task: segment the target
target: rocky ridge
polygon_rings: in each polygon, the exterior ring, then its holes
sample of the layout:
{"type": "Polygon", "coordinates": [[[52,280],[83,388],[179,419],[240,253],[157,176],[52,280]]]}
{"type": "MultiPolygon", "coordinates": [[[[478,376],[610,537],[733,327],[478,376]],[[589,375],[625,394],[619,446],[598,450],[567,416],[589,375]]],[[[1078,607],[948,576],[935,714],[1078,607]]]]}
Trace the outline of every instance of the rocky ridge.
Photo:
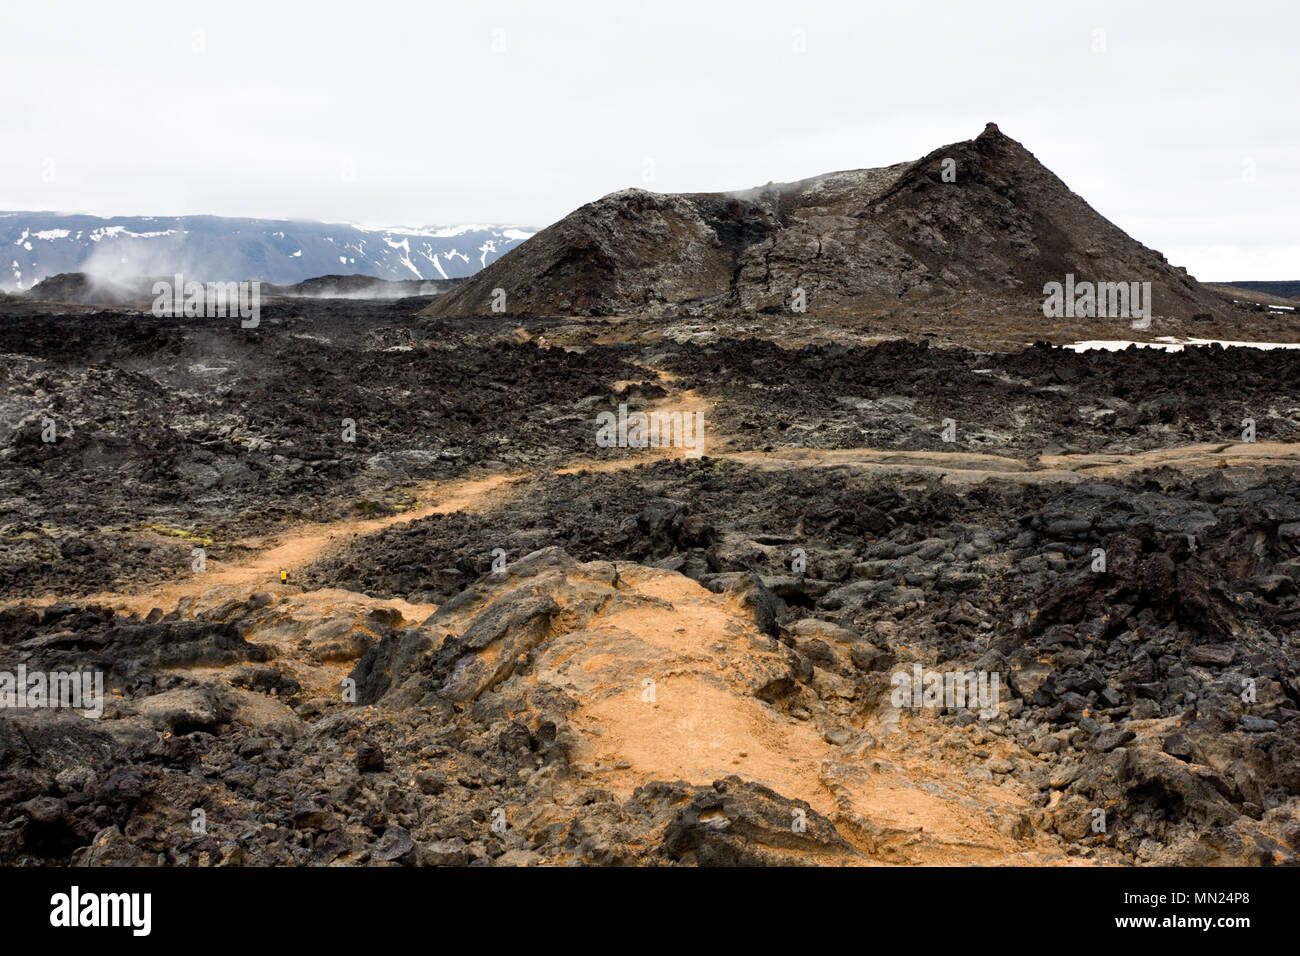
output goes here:
{"type": "Polygon", "coordinates": [[[584,206],[510,252],[424,309],[431,316],[489,314],[501,289],[507,313],[555,316],[733,314],[796,312],[792,296],[802,289],[808,314],[867,314],[891,308],[967,316],[1001,312],[1041,315],[1044,283],[1065,282],[1067,273],[1091,282],[1151,282],[1155,317],[1217,316],[1232,311],[1228,302],[1099,215],[1020,144],[990,124],[976,139],[939,148],[917,161],[881,168],[846,171],[732,193],[659,194],[639,189],[622,190],[584,206]]]}

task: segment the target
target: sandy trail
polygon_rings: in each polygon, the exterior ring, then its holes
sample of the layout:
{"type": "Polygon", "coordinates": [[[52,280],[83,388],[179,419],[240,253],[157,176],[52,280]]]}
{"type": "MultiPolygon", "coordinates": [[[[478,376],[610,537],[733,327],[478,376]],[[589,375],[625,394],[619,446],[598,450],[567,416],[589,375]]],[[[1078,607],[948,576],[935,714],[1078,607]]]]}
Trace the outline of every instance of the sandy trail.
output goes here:
{"type": "Polygon", "coordinates": [[[738,605],[678,574],[640,568],[627,571],[627,585],[637,594],[652,598],[656,604],[626,608],[604,616],[599,624],[634,638],[645,648],[644,657],[632,658],[641,667],[633,680],[620,668],[613,687],[598,687],[578,715],[578,722],[599,726],[598,749],[606,766],[625,761],[631,765],[611,783],[624,794],[654,779],[682,779],[707,782],[730,773],[741,773],[783,793],[800,795],[825,813],[834,808],[817,778],[817,767],[830,749],[810,724],[780,720],[769,705],[730,686],[752,665],[756,636],[738,605]],[[655,681],[654,703],[646,702],[641,678],[655,681]]]}
{"type": "MultiPolygon", "coordinates": [[[[854,471],[929,475],[954,484],[974,484],[995,478],[1027,483],[1084,481],[1096,478],[1115,478],[1162,466],[1190,470],[1246,465],[1262,467],[1300,467],[1300,443],[1271,442],[1200,444],[1129,454],[1087,454],[1041,455],[1031,461],[996,454],[961,451],[908,451],[863,448],[841,449],[776,448],[771,451],[735,449],[736,437],[709,432],[709,413],[716,404],[692,390],[675,391],[673,374],[647,367],[670,392],[647,409],[662,413],[703,414],[704,426],[697,447],[688,451],[678,447],[648,448],[624,458],[592,460],[578,459],[548,473],[611,472],[637,468],[665,458],[698,457],[702,454],[765,470],[846,467],[854,471]]],[[[106,591],[75,598],[50,597],[28,600],[24,603],[47,604],[59,600],[91,601],[143,614],[156,607],[168,610],[184,597],[196,597],[214,588],[252,590],[279,581],[282,570],[292,574],[352,540],[432,515],[476,510],[497,505],[513,485],[538,476],[539,472],[509,472],[452,482],[433,483],[416,489],[417,508],[384,517],[306,524],[268,536],[236,543],[254,554],[233,562],[208,561],[208,571],[140,590],[106,591]]],[[[405,617],[426,613],[432,605],[405,605],[405,617]]],[[[407,602],[391,600],[387,604],[399,608],[407,602]]]]}
{"type": "Polygon", "coordinates": [[[972,484],[992,479],[1003,479],[1026,483],[1048,483],[1124,477],[1129,474],[1160,467],[1194,470],[1246,465],[1258,467],[1300,466],[1300,443],[1259,442],[1255,443],[1199,444],[1128,454],[1085,454],[1041,455],[1031,461],[993,454],[965,452],[907,451],[859,448],[849,449],[776,449],[770,452],[756,451],[722,452],[715,456],[767,470],[822,467],[848,467],[853,470],[936,475],[951,483],[972,484]]]}
{"type": "MultiPolygon", "coordinates": [[[[571,635],[598,692],[586,696],[574,722],[589,733],[609,788],[624,794],[653,779],[681,779],[704,784],[733,772],[805,801],[837,821],[841,832],[874,862],[970,864],[1068,862],[1036,840],[1026,845],[1008,837],[996,826],[998,815],[1018,814],[1025,805],[1021,797],[966,778],[962,771],[976,765],[965,742],[952,734],[924,753],[906,734],[884,736],[868,761],[852,747],[833,747],[811,723],[785,717],[744,689],[746,671],[755,666],[754,635],[733,603],[674,572],[628,567],[628,583],[648,601],[644,606],[611,613],[595,629],[637,642],[645,657],[632,660],[607,651],[587,633],[571,635]],[[649,707],[643,697],[642,676],[655,680],[657,701],[649,707]],[[617,682],[597,676],[608,667],[617,682]]],[[[855,471],[930,475],[965,485],[996,479],[1030,483],[1115,478],[1158,467],[1194,470],[1236,466],[1300,466],[1300,443],[1201,444],[1130,454],[1041,455],[1031,461],[988,453],[866,449],[737,449],[731,436],[707,434],[704,454],[762,470],[846,467],[855,471]]],[[[238,542],[253,553],[234,562],[210,561],[207,572],[132,592],[102,592],[71,600],[105,604],[140,614],[173,608],[185,597],[207,606],[268,587],[283,591],[279,575],[286,570],[292,590],[295,572],[355,539],[426,517],[498,506],[521,483],[545,473],[512,471],[416,488],[417,508],[382,517],[305,524],[267,537],[238,542]]],[[[435,607],[329,589],[296,596],[302,614],[328,615],[335,606],[353,613],[378,605],[395,608],[411,623],[423,620],[435,607]]],[[[571,462],[548,473],[610,472],[641,467],[683,452],[662,447],[615,459],[571,462]]],[[[714,403],[691,391],[671,391],[653,409],[708,415],[714,403]]],[[[330,687],[344,670],[340,664],[303,672],[330,687]]],[[[49,598],[25,602],[41,604],[69,598],[49,598]]]]}
{"type": "MultiPolygon", "coordinates": [[[[658,780],[682,780],[701,786],[734,774],[801,801],[836,822],[843,836],[862,851],[862,856],[844,855],[835,862],[856,864],[943,863],[950,865],[1067,862],[1057,846],[1037,837],[1021,842],[999,829],[999,822],[1029,811],[1023,793],[969,778],[966,772],[982,764],[966,729],[949,730],[923,717],[918,730],[895,718],[892,731],[868,717],[879,740],[861,745],[862,716],[786,713],[755,693],[783,671],[772,641],[760,634],[736,597],[714,593],[674,571],[632,566],[622,569],[621,598],[573,630],[557,634],[539,649],[535,680],[566,689],[580,704],[571,718],[587,746],[577,767],[597,784],[626,800],[636,788],[658,780]],[[822,735],[823,721],[851,730],[849,743],[838,747],[822,735]],[[929,748],[916,747],[916,738],[937,730],[942,736],[929,748]]],[[[1027,757],[1011,742],[983,744],[1008,756],[1027,757]]]]}
{"type": "MultiPolygon", "coordinates": [[[[496,493],[526,476],[515,474],[496,474],[457,482],[435,482],[417,489],[416,498],[422,503],[407,511],[378,518],[307,523],[281,533],[238,541],[237,546],[254,550],[250,556],[228,563],[209,558],[206,571],[139,591],[103,591],[75,598],[47,596],[23,602],[37,605],[69,600],[97,603],[145,615],[153,608],[169,610],[185,597],[197,597],[213,589],[225,594],[241,588],[246,592],[281,582],[281,571],[288,572],[292,584],[294,571],[307,566],[356,537],[370,536],[387,528],[429,516],[476,509],[496,493]]],[[[415,605],[397,598],[383,602],[399,609],[407,619],[433,612],[433,605],[415,605]]]]}

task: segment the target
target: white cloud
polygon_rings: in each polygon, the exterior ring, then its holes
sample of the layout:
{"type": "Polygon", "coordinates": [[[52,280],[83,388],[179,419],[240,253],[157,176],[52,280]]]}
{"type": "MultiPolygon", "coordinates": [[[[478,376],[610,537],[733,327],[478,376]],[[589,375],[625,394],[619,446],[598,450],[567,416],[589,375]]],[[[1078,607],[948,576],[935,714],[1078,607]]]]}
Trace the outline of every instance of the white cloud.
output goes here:
{"type": "Polygon", "coordinates": [[[57,0],[7,0],[0,49],[10,81],[0,91],[7,145],[0,155],[0,208],[77,210],[103,214],[210,214],[396,223],[505,222],[544,225],[606,192],[640,184],[649,158],[658,190],[723,190],[911,159],[997,122],[1107,216],[1200,277],[1213,278],[1237,256],[1247,277],[1298,278],[1300,267],[1288,253],[1300,205],[1292,174],[1300,160],[1300,130],[1293,103],[1300,6],[1290,0],[1190,0],[1176,5],[1104,0],[1086,5],[956,0],[910,3],[662,0],[625,6],[593,0],[539,4],[391,4],[368,13],[340,0],[278,5],[249,0],[159,5],[138,0],[98,6],[57,0]],[[1193,243],[1182,230],[1189,209],[1205,217],[1193,243]],[[1093,53],[1093,30],[1104,29],[1106,53],[1093,53]],[[506,51],[493,52],[497,29],[506,51]],[[807,52],[794,51],[799,30],[807,52]]]}

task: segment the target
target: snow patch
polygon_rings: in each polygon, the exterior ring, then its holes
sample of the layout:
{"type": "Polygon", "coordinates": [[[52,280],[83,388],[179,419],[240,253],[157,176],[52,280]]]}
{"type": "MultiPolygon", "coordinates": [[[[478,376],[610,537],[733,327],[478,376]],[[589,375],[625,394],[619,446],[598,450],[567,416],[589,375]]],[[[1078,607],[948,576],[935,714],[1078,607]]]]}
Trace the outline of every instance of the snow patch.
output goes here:
{"type": "Polygon", "coordinates": [[[1107,340],[1089,340],[1066,344],[1061,347],[1078,352],[1096,350],[1117,351],[1125,349],[1132,345],[1142,348],[1152,348],[1172,352],[1182,351],[1186,347],[1220,345],[1224,347],[1255,348],[1264,350],[1281,349],[1300,349],[1300,343],[1280,343],[1192,338],[1182,339],[1171,337],[1160,337],[1153,341],[1107,340]]]}

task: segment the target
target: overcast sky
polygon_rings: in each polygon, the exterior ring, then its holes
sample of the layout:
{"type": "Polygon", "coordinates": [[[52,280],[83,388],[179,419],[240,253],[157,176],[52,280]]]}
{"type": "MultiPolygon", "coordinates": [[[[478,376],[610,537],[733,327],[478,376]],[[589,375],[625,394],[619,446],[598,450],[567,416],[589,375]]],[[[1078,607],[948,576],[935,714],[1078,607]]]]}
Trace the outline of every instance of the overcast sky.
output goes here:
{"type": "Polygon", "coordinates": [[[1201,279],[1300,279],[1300,3],[1295,0],[1178,0],[1174,2],[879,2],[603,0],[596,2],[245,2],[0,0],[0,131],[0,208],[75,211],[106,215],[210,214],[414,225],[452,223],[549,224],[588,200],[629,185],[668,191],[727,190],[916,158],[941,145],[973,137],[994,120],[1103,214],[1201,279]]]}

